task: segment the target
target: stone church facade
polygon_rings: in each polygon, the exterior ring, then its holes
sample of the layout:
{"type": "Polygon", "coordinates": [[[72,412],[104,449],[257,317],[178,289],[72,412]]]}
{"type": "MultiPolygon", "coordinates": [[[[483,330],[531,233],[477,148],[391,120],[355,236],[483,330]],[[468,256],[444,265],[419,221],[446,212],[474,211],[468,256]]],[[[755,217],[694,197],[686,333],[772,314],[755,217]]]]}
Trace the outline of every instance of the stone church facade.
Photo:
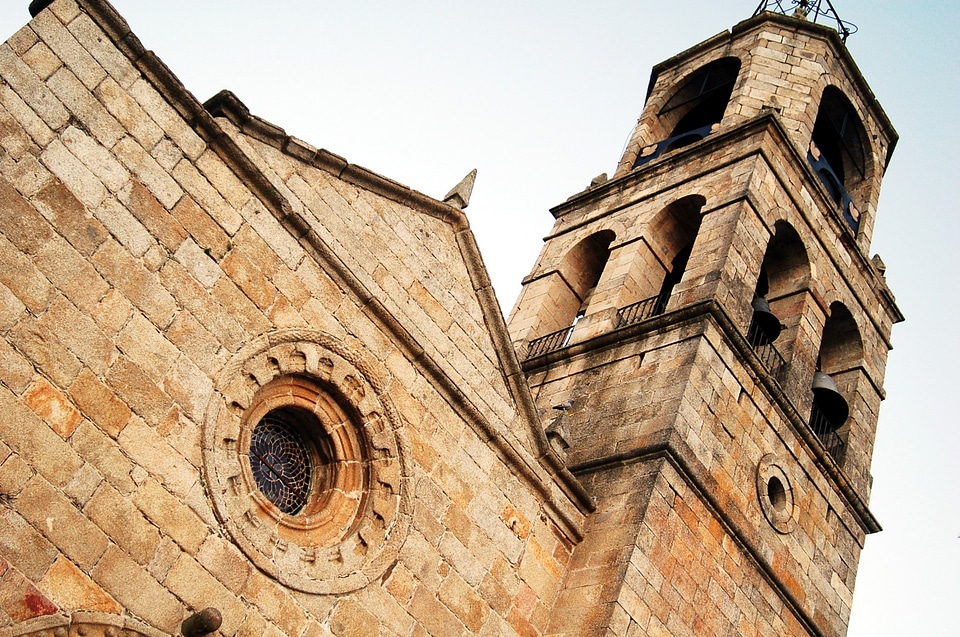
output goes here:
{"type": "Polygon", "coordinates": [[[863,537],[881,528],[869,510],[870,462],[892,324],[903,319],[883,279],[883,263],[867,257],[883,170],[898,138],[835,30],[794,17],[764,12],[655,67],[646,106],[617,170],[554,209],[555,224],[507,322],[503,318],[464,212],[472,179],[438,201],[295,138],[252,114],[228,91],[200,104],[105,0],[33,1],[33,19],[0,48],[0,587],[0,635],[845,635],[863,537]]]}

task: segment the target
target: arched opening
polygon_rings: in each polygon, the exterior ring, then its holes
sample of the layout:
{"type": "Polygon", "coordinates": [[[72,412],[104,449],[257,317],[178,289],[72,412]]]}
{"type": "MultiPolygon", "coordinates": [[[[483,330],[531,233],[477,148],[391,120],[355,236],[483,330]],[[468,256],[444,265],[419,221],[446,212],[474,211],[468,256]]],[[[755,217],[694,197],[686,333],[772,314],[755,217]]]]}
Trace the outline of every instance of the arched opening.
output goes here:
{"type": "Polygon", "coordinates": [[[657,293],[653,314],[656,315],[664,312],[675,287],[683,278],[700,227],[701,219],[700,211],[705,202],[704,198],[698,195],[693,195],[675,201],[662,210],[650,225],[649,239],[654,251],[659,257],[662,270],[660,287],[657,293]]]}
{"type": "Polygon", "coordinates": [[[701,209],[706,203],[705,198],[699,195],[690,195],[674,201],[661,210],[650,222],[645,230],[641,241],[636,244],[635,260],[632,265],[632,296],[639,300],[618,310],[618,326],[629,325],[665,312],[674,289],[683,279],[701,225],[701,209]]]}
{"type": "Polygon", "coordinates": [[[590,301],[610,256],[610,245],[616,236],[611,230],[602,230],[581,240],[564,255],[557,270],[549,276],[549,284],[538,313],[539,336],[529,342],[527,356],[532,357],[563,347],[569,342],[574,326],[586,314],[590,301]]]}
{"type": "Polygon", "coordinates": [[[842,429],[849,415],[849,403],[840,388],[845,377],[856,375],[863,358],[863,345],[858,326],[849,310],[842,303],[834,302],[830,307],[830,314],[825,323],[817,363],[817,367],[812,383],[813,399],[810,420],[811,427],[837,462],[842,462],[846,446],[842,429]]]}
{"type": "Polygon", "coordinates": [[[814,127],[808,157],[816,172],[835,204],[842,208],[848,224],[856,231],[859,226],[859,212],[848,193],[866,178],[868,154],[865,150],[866,133],[862,123],[849,99],[837,87],[829,86],[824,90],[814,127]]]}
{"type": "Polygon", "coordinates": [[[587,237],[574,246],[564,257],[560,271],[564,279],[570,286],[579,305],[577,307],[569,306],[566,313],[566,323],[572,325],[585,314],[591,298],[610,256],[610,245],[615,236],[611,230],[603,230],[587,237]]]}
{"type": "Polygon", "coordinates": [[[751,323],[747,331],[748,340],[755,349],[766,367],[775,377],[779,377],[785,366],[783,353],[787,352],[796,335],[802,305],[797,298],[809,285],[809,262],[802,241],[794,228],[784,221],[778,221],[774,227],[774,235],[768,244],[760,270],[752,302],[753,312],[751,323]]]}
{"type": "Polygon", "coordinates": [[[664,132],[669,131],[665,140],[643,150],[636,160],[634,167],[644,164],[666,152],[694,143],[710,134],[722,119],[733,90],[741,65],[739,58],[727,57],[710,63],[695,71],[679,83],[680,87],[663,106],[657,116],[664,132]]]}

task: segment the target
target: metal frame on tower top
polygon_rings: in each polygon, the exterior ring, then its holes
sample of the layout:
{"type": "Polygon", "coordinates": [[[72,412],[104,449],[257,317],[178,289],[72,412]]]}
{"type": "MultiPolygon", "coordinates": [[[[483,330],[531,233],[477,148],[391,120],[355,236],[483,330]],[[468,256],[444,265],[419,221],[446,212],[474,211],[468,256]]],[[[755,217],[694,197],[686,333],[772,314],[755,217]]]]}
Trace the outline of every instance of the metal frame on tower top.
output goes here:
{"type": "Polygon", "coordinates": [[[830,0],[762,0],[754,14],[754,17],[765,11],[771,11],[807,19],[815,23],[821,18],[828,22],[834,22],[844,44],[849,36],[857,32],[858,28],[855,24],[840,19],[830,0]]]}

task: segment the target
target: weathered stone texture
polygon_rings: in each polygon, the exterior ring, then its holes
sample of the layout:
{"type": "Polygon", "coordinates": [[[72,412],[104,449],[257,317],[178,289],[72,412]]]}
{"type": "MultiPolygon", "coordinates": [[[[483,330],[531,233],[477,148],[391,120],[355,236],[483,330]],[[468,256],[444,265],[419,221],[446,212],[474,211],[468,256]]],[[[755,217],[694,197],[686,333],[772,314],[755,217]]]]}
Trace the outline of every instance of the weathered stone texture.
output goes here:
{"type": "MultiPolygon", "coordinates": [[[[866,219],[856,240],[840,239],[841,221],[819,211],[826,196],[785,148],[807,143],[825,70],[841,78],[842,90],[857,93],[844,61],[825,57],[831,42],[802,28],[761,20],[735,31],[732,49],[717,45],[662,69],[617,177],[556,208],[557,223],[505,329],[463,213],[297,140],[250,114],[229,94],[200,106],[102,0],[57,0],[0,48],[0,413],[0,629],[48,615],[96,611],[114,623],[170,633],[193,611],[214,605],[224,614],[223,634],[245,635],[803,635],[812,624],[829,634],[844,633],[868,513],[856,507],[869,495],[869,465],[893,311],[865,257],[882,168],[876,165],[861,191],[866,219]],[[311,510],[297,518],[305,527],[333,529],[306,547],[259,493],[242,491],[252,421],[236,438],[210,436],[220,423],[249,414],[255,391],[286,375],[291,397],[312,381],[335,396],[312,407],[326,428],[318,455],[363,466],[334,494],[362,512],[311,510]],[[711,141],[631,173],[633,157],[660,133],[656,117],[678,79],[722,50],[728,55],[754,54],[734,110],[711,141]],[[836,375],[853,413],[836,476],[821,471],[828,458],[804,430],[818,341],[837,302],[852,310],[862,337],[863,363],[836,375]],[[767,248],[785,224],[794,230],[814,273],[770,303],[783,315],[784,374],[773,380],[742,339],[752,316],[750,301],[767,248]],[[616,311],[656,294],[687,227],[673,218],[695,208],[699,224],[686,273],[665,306],[671,318],[623,328],[616,311]],[[511,347],[563,327],[581,305],[586,311],[563,356],[519,366],[511,347]],[[775,527],[758,472],[771,455],[783,466],[796,514],[775,527]],[[599,229],[609,231],[609,265],[590,282],[593,253],[567,254],[599,229]],[[316,590],[296,578],[329,567],[349,574],[316,590]],[[235,450],[222,486],[210,477],[220,448],[235,450]],[[270,546],[263,563],[250,553],[244,537],[270,546]],[[220,491],[231,490],[247,509],[225,509],[220,491]],[[263,343],[287,350],[261,359],[248,354],[263,343]],[[383,561],[363,570],[371,550],[387,547],[383,561]],[[763,119],[775,97],[780,120],[763,119]],[[352,450],[343,458],[325,436],[352,450]],[[543,428],[557,434],[554,455],[543,428]]],[[[877,127],[880,151],[890,135],[877,127]]]]}

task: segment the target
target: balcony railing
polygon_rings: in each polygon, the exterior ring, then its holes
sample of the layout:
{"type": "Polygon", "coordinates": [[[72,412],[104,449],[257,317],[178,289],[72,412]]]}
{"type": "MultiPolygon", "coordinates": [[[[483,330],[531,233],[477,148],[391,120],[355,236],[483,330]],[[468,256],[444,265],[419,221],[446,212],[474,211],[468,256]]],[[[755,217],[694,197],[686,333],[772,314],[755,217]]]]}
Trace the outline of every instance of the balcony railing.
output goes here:
{"type": "Polygon", "coordinates": [[[636,159],[633,167],[636,168],[654,160],[666,152],[678,148],[694,143],[703,139],[715,131],[713,128],[717,124],[710,124],[693,130],[687,131],[651,145],[644,148],[636,159]]]}
{"type": "Polygon", "coordinates": [[[566,328],[532,340],[528,345],[526,358],[530,359],[562,348],[569,342],[574,326],[572,325],[566,328]]]}
{"type": "Polygon", "coordinates": [[[836,428],[814,402],[811,411],[809,425],[814,432],[822,442],[826,450],[838,463],[842,461],[846,447],[846,443],[838,433],[836,428]]]}
{"type": "Polygon", "coordinates": [[[748,342],[754,350],[763,365],[774,378],[780,380],[780,375],[785,366],[785,361],[782,356],[756,322],[751,322],[748,329],[747,338],[748,342]]]}
{"type": "Polygon", "coordinates": [[[616,326],[617,329],[640,322],[648,318],[662,314],[665,310],[670,296],[661,294],[624,307],[618,310],[616,326]]]}

